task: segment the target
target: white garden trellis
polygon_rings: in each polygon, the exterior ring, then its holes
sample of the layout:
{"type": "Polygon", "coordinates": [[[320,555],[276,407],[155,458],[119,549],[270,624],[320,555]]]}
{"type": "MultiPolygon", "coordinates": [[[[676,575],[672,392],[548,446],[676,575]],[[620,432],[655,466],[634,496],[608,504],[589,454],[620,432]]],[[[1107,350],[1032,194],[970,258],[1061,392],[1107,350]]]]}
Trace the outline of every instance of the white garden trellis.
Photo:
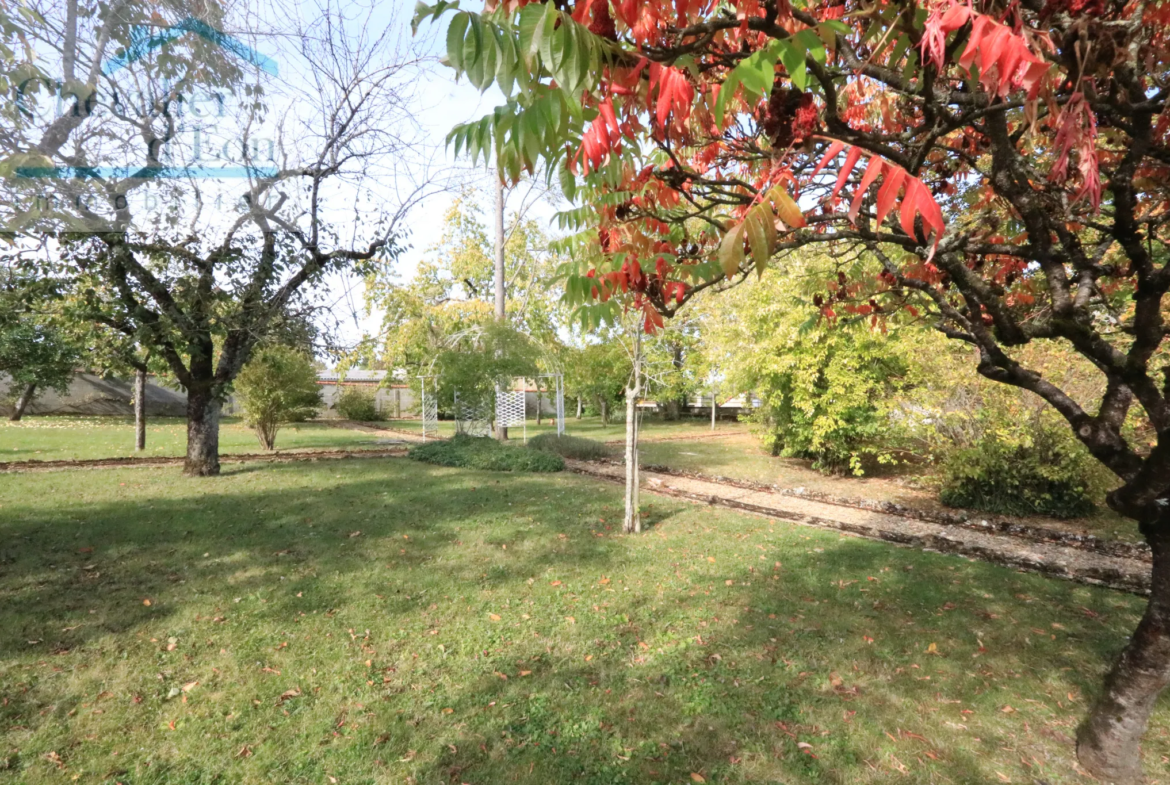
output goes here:
{"type": "Polygon", "coordinates": [[[482,437],[490,435],[491,425],[491,415],[490,404],[485,401],[469,401],[465,398],[461,399],[457,389],[454,393],[454,410],[456,433],[482,437]]]}
{"type": "Polygon", "coordinates": [[[526,441],[526,393],[524,389],[515,390],[496,389],[496,416],[497,426],[502,428],[523,427],[523,439],[526,441]]]}
{"type": "MultiPolygon", "coordinates": [[[[538,386],[541,380],[547,379],[552,381],[552,385],[554,389],[554,395],[556,416],[557,436],[564,435],[565,429],[564,386],[562,373],[557,372],[553,373],[542,374],[537,377],[538,386]]],[[[541,404],[538,398],[538,406],[541,404]]]]}
{"type": "Polygon", "coordinates": [[[423,441],[425,442],[428,435],[435,437],[439,436],[438,421],[438,407],[437,384],[433,376],[426,376],[420,375],[420,392],[421,418],[423,441]],[[428,381],[430,389],[428,392],[428,381]]]}

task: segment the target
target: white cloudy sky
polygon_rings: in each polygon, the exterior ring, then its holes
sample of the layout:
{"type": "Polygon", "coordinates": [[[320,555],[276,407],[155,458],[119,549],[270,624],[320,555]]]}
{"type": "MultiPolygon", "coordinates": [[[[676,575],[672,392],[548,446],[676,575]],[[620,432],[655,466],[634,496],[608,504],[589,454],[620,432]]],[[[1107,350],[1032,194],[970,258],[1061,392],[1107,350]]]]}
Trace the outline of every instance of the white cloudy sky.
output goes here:
{"type": "MultiPolygon", "coordinates": [[[[435,62],[425,73],[419,84],[416,119],[428,140],[441,141],[456,124],[482,117],[503,101],[503,95],[493,87],[483,94],[463,80],[456,82],[453,70],[435,62]]],[[[473,168],[469,160],[456,160],[448,152],[441,157],[442,165],[454,171],[453,190],[429,197],[414,209],[409,218],[409,249],[398,259],[397,272],[402,281],[411,278],[427,249],[437,242],[441,234],[443,217],[461,183],[476,186],[484,193],[484,208],[489,207],[493,186],[492,175],[481,160],[479,168],[473,168]]],[[[336,276],[328,282],[328,300],[336,304],[331,315],[341,322],[338,331],[344,342],[354,342],[364,334],[376,334],[380,323],[380,314],[365,315],[361,283],[351,276],[336,276]]],[[[438,26],[432,22],[422,28],[416,42],[426,54],[438,59],[444,52],[448,14],[438,26]]],[[[406,10],[397,10],[392,23],[409,37],[409,22],[414,0],[397,0],[406,10]]],[[[529,209],[527,215],[546,221],[556,209],[551,205],[539,204],[529,209]]],[[[524,195],[521,187],[507,202],[508,214],[518,208],[524,195]]],[[[490,227],[491,213],[481,216],[490,227]]]]}

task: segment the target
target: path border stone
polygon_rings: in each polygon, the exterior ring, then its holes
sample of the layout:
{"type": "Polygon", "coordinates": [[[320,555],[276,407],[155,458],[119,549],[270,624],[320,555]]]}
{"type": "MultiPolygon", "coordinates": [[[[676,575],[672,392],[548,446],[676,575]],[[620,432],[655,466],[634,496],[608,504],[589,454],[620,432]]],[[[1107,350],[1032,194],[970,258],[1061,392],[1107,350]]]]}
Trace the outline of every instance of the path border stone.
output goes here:
{"type": "MultiPolygon", "coordinates": [[[[848,507],[796,496],[662,473],[643,469],[644,486],[649,492],[815,527],[840,531],[848,534],[928,551],[943,552],[1091,585],[1098,585],[1142,595],[1149,591],[1151,565],[1142,559],[1097,552],[1069,544],[1007,536],[992,530],[922,520],[884,511],[848,507]]],[[[619,484],[624,483],[624,467],[619,465],[566,460],[566,467],[575,473],[619,484]]]]}

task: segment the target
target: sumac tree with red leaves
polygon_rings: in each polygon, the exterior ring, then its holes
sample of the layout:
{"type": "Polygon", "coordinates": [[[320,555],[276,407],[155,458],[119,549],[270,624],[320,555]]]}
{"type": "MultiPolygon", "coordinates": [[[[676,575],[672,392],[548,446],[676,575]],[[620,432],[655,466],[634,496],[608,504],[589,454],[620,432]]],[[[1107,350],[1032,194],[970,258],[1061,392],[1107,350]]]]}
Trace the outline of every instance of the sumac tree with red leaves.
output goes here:
{"type": "Polygon", "coordinates": [[[448,57],[451,65],[483,90],[495,82],[509,98],[496,112],[451,132],[456,149],[494,158],[510,177],[545,166],[580,206],[561,215],[578,268],[569,271],[566,296],[595,317],[620,307],[642,309],[650,331],[702,289],[737,282],[803,246],[828,245],[833,252],[865,252],[880,265],[880,276],[842,288],[849,296],[816,303],[829,320],[847,314],[874,319],[909,311],[978,351],[980,375],[1033,392],[1061,414],[1084,446],[1120,480],[1108,504],[1137,522],[1154,555],[1149,606],[1078,735],[1081,764],[1110,782],[1141,779],[1139,744],[1155,701],[1170,679],[1170,367],[1166,363],[1164,304],[1170,285],[1170,67],[1170,3],[1121,0],[806,0],[497,0],[476,14],[444,1],[419,7],[418,21],[449,14],[448,57]],[[1012,351],[1032,341],[1060,341],[1089,359],[1101,374],[1103,395],[1089,406],[1020,362],[1012,351]],[[1153,442],[1136,444],[1122,429],[1130,413],[1149,420],[1153,442]]]}

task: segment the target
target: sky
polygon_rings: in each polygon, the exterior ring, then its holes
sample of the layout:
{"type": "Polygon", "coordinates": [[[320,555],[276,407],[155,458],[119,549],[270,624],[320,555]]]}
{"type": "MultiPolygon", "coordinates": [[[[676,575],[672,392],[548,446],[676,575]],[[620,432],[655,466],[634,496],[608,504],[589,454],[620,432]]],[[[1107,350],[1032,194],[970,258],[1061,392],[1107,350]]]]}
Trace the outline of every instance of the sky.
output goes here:
{"type": "MultiPolygon", "coordinates": [[[[442,164],[455,173],[450,190],[429,197],[417,206],[409,215],[409,248],[397,259],[396,270],[398,279],[405,281],[412,277],[429,249],[438,243],[442,233],[443,217],[462,185],[477,187],[482,192],[483,222],[491,229],[493,217],[490,209],[494,185],[493,174],[482,160],[474,168],[467,157],[457,160],[447,150],[441,157],[442,164]]],[[[442,140],[455,125],[482,117],[504,101],[504,97],[494,85],[482,94],[465,80],[456,81],[453,70],[436,62],[427,71],[418,91],[416,120],[429,140],[442,140]]],[[[326,283],[326,298],[337,305],[332,311],[332,318],[338,320],[334,327],[342,344],[355,343],[364,335],[376,335],[382,318],[379,313],[365,314],[361,282],[354,277],[337,275],[326,283]]],[[[429,22],[421,28],[417,40],[425,53],[437,59],[445,53],[445,34],[450,13],[437,24],[429,22]]],[[[526,215],[547,224],[557,209],[551,204],[541,203],[532,206],[526,215]]],[[[506,215],[519,208],[522,194],[518,191],[506,201],[506,215]]],[[[393,23],[408,30],[410,15],[400,13],[393,23]]],[[[471,10],[477,4],[471,3],[466,6],[471,10]]]]}

